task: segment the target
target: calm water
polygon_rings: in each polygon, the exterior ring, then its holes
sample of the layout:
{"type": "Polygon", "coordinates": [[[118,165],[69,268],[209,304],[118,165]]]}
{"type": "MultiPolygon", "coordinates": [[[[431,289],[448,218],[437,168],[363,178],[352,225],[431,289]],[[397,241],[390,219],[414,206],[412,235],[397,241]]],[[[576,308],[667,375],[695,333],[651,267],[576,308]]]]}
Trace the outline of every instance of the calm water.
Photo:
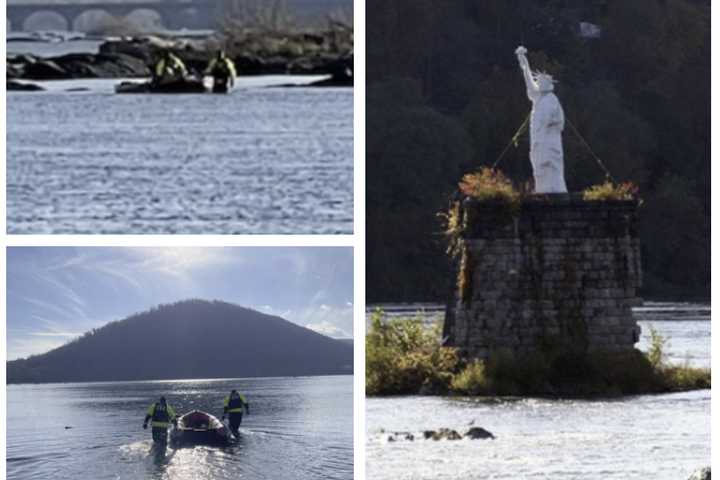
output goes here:
{"type": "Polygon", "coordinates": [[[122,382],[81,384],[8,385],[7,434],[7,470],[9,479],[247,479],[351,479],[353,474],[353,419],[352,376],[334,377],[278,378],[206,381],[122,382]],[[194,409],[205,410],[218,416],[222,415],[222,400],[233,387],[245,393],[250,403],[250,415],[244,418],[239,444],[224,448],[212,447],[185,448],[158,453],[151,451],[152,443],[150,429],[142,430],[142,422],[148,406],[163,394],[179,413],[194,409]]]}
{"type": "Polygon", "coordinates": [[[256,77],[242,80],[231,95],[116,95],[110,92],[117,81],[45,82],[52,92],[7,94],[7,232],[18,234],[61,233],[202,233],[213,234],[352,233],[353,209],[353,89],[265,88],[270,85],[311,80],[288,77],[256,77]],[[90,92],[70,93],[65,88],[89,88],[90,92]]]}
{"type": "MultiPolygon", "coordinates": [[[[710,464],[710,390],[685,393],[640,396],[621,399],[585,401],[573,400],[520,399],[512,400],[453,399],[436,397],[367,398],[367,477],[375,479],[427,479],[440,477],[450,479],[506,479],[527,478],[550,479],[641,479],[674,480],[686,478],[696,469],[710,464]],[[494,433],[497,438],[491,441],[401,441],[389,443],[385,431],[419,431],[444,427],[464,431],[472,421],[494,433]]],[[[705,315],[697,307],[672,304],[654,304],[653,308],[637,311],[644,333],[638,348],[647,348],[650,325],[669,339],[669,360],[710,367],[710,324],[709,307],[705,306],[705,315]]]]}

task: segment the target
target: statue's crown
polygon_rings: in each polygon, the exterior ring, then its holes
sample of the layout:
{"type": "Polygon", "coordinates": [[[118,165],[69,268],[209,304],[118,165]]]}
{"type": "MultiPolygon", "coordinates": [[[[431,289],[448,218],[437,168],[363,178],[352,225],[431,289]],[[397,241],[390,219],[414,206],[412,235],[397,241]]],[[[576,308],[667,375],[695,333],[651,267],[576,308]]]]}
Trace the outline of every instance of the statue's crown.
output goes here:
{"type": "Polygon", "coordinates": [[[553,77],[553,76],[543,71],[543,72],[538,71],[533,73],[533,77],[534,76],[536,80],[543,80],[547,81],[551,83],[557,83],[557,82],[553,77]]]}

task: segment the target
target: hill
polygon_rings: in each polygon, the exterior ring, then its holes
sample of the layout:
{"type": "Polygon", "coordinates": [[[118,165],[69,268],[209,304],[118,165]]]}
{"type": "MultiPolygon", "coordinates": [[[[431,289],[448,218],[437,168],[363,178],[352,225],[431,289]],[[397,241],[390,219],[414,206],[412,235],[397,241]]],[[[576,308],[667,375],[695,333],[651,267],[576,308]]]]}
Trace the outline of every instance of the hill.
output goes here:
{"type": "Polygon", "coordinates": [[[91,331],[65,345],[44,354],[7,362],[7,383],[111,381],[204,378],[218,378],[352,374],[353,347],[277,317],[220,301],[189,300],[169,305],[163,305],[91,331]]]}

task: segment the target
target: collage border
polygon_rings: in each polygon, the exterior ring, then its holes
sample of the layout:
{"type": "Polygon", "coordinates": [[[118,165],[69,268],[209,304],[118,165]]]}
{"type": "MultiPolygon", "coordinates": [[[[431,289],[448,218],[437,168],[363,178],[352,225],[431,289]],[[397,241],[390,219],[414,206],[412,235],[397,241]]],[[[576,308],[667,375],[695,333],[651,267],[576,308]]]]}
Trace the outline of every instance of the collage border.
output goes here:
{"type": "MultiPolygon", "coordinates": [[[[364,348],[365,328],[365,167],[366,35],[366,0],[354,0],[354,79],[354,231],[352,235],[74,235],[7,235],[6,220],[6,188],[2,188],[0,199],[0,225],[3,253],[0,257],[0,301],[5,321],[7,316],[6,277],[6,256],[8,247],[23,246],[173,247],[266,246],[340,246],[353,248],[354,275],[354,470],[356,479],[365,479],[365,384],[364,380],[365,362],[364,348]]],[[[0,179],[6,185],[6,66],[3,62],[0,70],[3,92],[0,98],[2,113],[0,120],[0,140],[2,164],[0,179]]],[[[6,479],[6,369],[2,369],[2,396],[0,400],[2,451],[1,476],[6,479]]],[[[717,29],[712,29],[712,78],[720,83],[718,64],[720,34],[717,29]]],[[[712,438],[717,439],[720,434],[720,399],[714,394],[711,401],[712,438]]],[[[720,372],[720,334],[711,337],[712,353],[711,368],[720,372]]],[[[712,184],[718,184],[720,173],[720,159],[711,144],[712,184]]],[[[716,440],[712,453],[712,463],[715,468],[720,467],[720,440],[716,440]]],[[[720,194],[715,187],[711,193],[713,211],[720,212],[720,194]]],[[[715,94],[711,99],[713,118],[720,110],[720,96],[715,94]]],[[[711,21],[717,27],[720,23],[720,5],[711,10],[711,21]]],[[[7,339],[6,324],[4,320],[0,331],[3,353],[6,352],[7,339]]],[[[711,220],[711,229],[717,236],[720,231],[720,218],[717,213],[711,220]]],[[[712,272],[720,272],[720,255],[711,255],[712,272]]],[[[720,299],[720,280],[711,285],[712,299],[720,299]]],[[[711,139],[720,138],[720,124],[711,122],[711,139]]],[[[7,23],[3,20],[0,29],[5,37],[7,23]]],[[[6,57],[6,43],[2,41],[1,54],[6,57]]],[[[7,15],[3,7],[3,19],[7,15]]],[[[717,321],[713,320],[711,325],[716,326],[717,321]]],[[[717,238],[712,241],[717,246],[717,238]]]]}

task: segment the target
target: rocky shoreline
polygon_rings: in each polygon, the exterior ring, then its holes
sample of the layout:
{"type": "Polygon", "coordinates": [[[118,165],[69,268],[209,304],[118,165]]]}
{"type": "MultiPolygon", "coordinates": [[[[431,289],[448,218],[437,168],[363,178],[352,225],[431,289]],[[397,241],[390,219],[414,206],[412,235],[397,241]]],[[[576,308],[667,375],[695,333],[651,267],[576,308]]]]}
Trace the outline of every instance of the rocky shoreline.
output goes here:
{"type": "MultiPolygon", "coordinates": [[[[152,66],[162,51],[169,50],[182,59],[190,71],[203,72],[220,44],[216,39],[210,38],[198,40],[178,39],[165,39],[153,36],[108,39],[100,45],[98,53],[75,53],[49,57],[42,57],[24,54],[8,55],[6,59],[8,90],[28,90],[27,84],[15,80],[45,81],[50,80],[133,78],[146,78],[150,76],[152,66]]],[[[335,33],[330,32],[325,34],[305,33],[269,37],[265,36],[246,37],[224,48],[235,62],[239,76],[291,74],[296,75],[330,75],[328,79],[318,82],[316,86],[353,86],[353,47],[347,43],[338,44],[335,33]]]]}

